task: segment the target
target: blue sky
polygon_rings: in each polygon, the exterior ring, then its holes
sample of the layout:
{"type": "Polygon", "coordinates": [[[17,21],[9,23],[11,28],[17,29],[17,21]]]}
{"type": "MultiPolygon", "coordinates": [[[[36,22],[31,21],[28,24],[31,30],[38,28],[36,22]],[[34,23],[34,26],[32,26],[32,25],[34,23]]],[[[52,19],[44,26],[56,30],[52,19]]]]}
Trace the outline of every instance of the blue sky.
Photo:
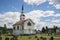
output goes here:
{"type": "Polygon", "coordinates": [[[15,11],[21,12],[21,7],[23,3],[24,5],[24,9],[25,7],[24,11],[27,12],[34,10],[44,10],[42,11],[48,10],[52,10],[58,13],[60,13],[60,9],[56,9],[53,5],[49,5],[49,3],[47,1],[39,5],[30,5],[24,2],[24,0],[0,0],[0,13],[9,12],[7,11],[17,12],[15,11]]]}
{"type": "Polygon", "coordinates": [[[11,11],[14,12],[14,11],[18,11],[18,13],[21,9],[22,3],[24,1],[20,0],[0,0],[0,13],[11,11]]]}
{"type": "MultiPolygon", "coordinates": [[[[19,16],[21,14],[21,7],[22,7],[22,5],[24,5],[24,12],[26,16],[28,18],[29,15],[29,18],[31,18],[33,21],[35,17],[35,21],[34,22],[36,23],[36,25],[39,24],[40,26],[49,26],[52,27],[53,25],[59,26],[60,27],[60,19],[59,18],[60,18],[60,3],[59,3],[59,0],[54,0],[52,1],[52,0],[0,0],[0,22],[2,26],[4,24],[6,23],[10,28],[16,21],[19,20],[19,16]],[[13,21],[13,17],[15,21],[13,21]],[[9,15],[8,17],[7,15],[9,15]],[[9,24],[9,22],[11,23],[9,24]],[[15,19],[15,18],[17,18],[15,19]],[[8,20],[6,21],[6,20],[8,20]],[[54,24],[52,25],[52,24],[54,24]],[[9,20],[10,19],[10,20],[9,20]],[[13,21],[13,22],[12,21],[13,21]]],[[[37,27],[37,28],[41,28],[41,27],[37,27]]]]}

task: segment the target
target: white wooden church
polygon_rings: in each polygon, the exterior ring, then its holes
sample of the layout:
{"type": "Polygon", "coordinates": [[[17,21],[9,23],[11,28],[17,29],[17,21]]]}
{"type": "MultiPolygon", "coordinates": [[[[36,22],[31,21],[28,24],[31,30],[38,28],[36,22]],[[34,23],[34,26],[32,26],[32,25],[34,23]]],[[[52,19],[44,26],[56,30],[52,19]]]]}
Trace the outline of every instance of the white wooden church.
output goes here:
{"type": "Polygon", "coordinates": [[[23,12],[24,8],[22,5],[22,11],[20,16],[20,20],[13,25],[13,35],[27,35],[36,34],[34,27],[34,23],[35,24],[31,19],[25,19],[25,16],[23,12]]]}

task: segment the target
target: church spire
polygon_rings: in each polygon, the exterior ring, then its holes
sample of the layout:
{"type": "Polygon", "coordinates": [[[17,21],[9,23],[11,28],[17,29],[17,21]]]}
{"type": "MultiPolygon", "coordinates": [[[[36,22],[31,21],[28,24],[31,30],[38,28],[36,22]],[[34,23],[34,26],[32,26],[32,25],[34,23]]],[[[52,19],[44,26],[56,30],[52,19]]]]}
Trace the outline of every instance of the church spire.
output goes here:
{"type": "Polygon", "coordinates": [[[24,10],[24,6],[22,4],[22,14],[24,10]]]}
{"type": "Polygon", "coordinates": [[[22,11],[20,16],[20,20],[24,20],[25,19],[24,10],[24,6],[22,4],[22,11]]]}

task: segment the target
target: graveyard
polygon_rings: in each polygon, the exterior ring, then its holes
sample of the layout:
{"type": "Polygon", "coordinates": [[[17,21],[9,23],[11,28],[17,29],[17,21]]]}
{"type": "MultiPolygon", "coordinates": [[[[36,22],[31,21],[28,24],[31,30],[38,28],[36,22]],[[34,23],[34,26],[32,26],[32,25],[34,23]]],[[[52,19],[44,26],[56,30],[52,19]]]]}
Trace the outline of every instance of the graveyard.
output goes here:
{"type": "MultiPolygon", "coordinates": [[[[42,40],[51,40],[51,35],[53,37],[53,40],[60,40],[60,33],[59,34],[54,32],[53,30],[52,31],[48,31],[48,33],[47,33],[47,31],[44,31],[44,30],[43,31],[41,29],[42,33],[39,31],[36,33],[36,35],[30,35],[30,36],[27,36],[27,35],[26,36],[21,36],[19,35],[19,36],[14,37],[11,33],[12,31],[11,31],[13,29],[7,30],[7,28],[4,27],[4,30],[3,30],[0,32],[0,40],[13,40],[14,38],[15,40],[41,40],[42,39],[42,40]],[[16,39],[16,37],[18,38],[16,39]],[[52,32],[53,31],[53,33],[52,32]],[[40,32],[40,33],[39,33],[40,32]],[[50,32],[50,33],[49,32],[50,32]],[[49,34],[48,34],[49,33],[49,34]],[[51,33],[52,33],[52,34],[51,33]]],[[[5,25],[6,26],[6,25],[5,25]]],[[[2,28],[1,29],[2,29],[2,28]]]]}
{"type": "Polygon", "coordinates": [[[60,0],[0,0],[0,40],[60,40],[60,0]]]}
{"type": "MultiPolygon", "coordinates": [[[[41,37],[46,39],[42,39],[44,40],[50,40],[51,36],[50,34],[48,37],[48,34],[36,34],[38,35],[26,36],[17,36],[17,39],[14,40],[40,40],[41,37]]],[[[13,37],[14,36],[2,35],[1,34],[2,40],[11,40],[13,37]],[[7,38],[9,39],[6,39],[7,38]]],[[[58,35],[52,35],[54,39],[55,40],[60,40],[60,34],[58,35]]]]}

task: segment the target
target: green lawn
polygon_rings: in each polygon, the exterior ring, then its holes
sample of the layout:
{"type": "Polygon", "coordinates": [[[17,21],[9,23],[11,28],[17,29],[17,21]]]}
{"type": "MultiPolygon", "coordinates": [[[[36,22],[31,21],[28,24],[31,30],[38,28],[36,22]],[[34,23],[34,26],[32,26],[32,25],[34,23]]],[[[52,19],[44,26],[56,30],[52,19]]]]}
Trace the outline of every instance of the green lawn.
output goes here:
{"type": "MultiPolygon", "coordinates": [[[[36,40],[38,39],[34,37],[36,36],[31,36],[31,38],[29,39],[29,36],[19,36],[18,39],[19,40],[36,40]]],[[[49,36],[46,34],[39,34],[35,35],[39,37],[38,38],[42,36],[42,37],[46,37],[47,39],[48,40],[49,40],[51,36],[49,36]]],[[[52,37],[54,37],[54,40],[60,40],[60,35],[56,35],[52,37]]],[[[6,39],[5,38],[4,34],[3,36],[2,34],[2,40],[6,39]]],[[[12,36],[8,36],[10,40],[12,37],[12,36]]]]}

